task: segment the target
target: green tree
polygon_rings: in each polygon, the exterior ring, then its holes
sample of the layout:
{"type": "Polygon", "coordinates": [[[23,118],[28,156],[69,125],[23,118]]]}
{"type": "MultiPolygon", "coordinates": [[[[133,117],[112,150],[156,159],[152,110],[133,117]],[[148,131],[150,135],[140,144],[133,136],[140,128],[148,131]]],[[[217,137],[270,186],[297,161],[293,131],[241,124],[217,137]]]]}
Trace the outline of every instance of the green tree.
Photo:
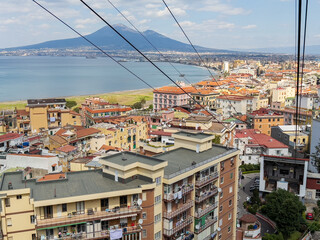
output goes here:
{"type": "Polygon", "coordinates": [[[267,195],[266,200],[266,204],[262,211],[277,224],[278,231],[282,233],[284,237],[288,237],[291,233],[299,229],[300,227],[302,215],[306,208],[299,199],[299,197],[287,191],[282,189],[278,189],[278,190],[267,195]]]}
{"type": "Polygon", "coordinates": [[[271,234],[267,233],[263,236],[262,240],[284,240],[283,235],[281,233],[277,234],[271,234]]]}
{"type": "Polygon", "coordinates": [[[67,100],[66,103],[66,107],[70,109],[77,105],[77,102],[72,100],[67,100]]]}
{"type": "Polygon", "coordinates": [[[211,141],[215,144],[220,144],[220,136],[219,135],[215,135],[215,138],[211,141]]]}
{"type": "Polygon", "coordinates": [[[309,225],[309,229],[313,234],[315,231],[319,231],[320,229],[320,224],[319,223],[314,221],[315,222],[313,222],[309,225]]]}
{"type": "Polygon", "coordinates": [[[149,110],[153,110],[153,104],[150,104],[148,108],[149,110]]]}
{"type": "Polygon", "coordinates": [[[132,107],[134,109],[141,109],[142,107],[142,106],[141,102],[137,102],[133,104],[132,107]]]}
{"type": "Polygon", "coordinates": [[[73,109],[75,112],[79,113],[80,111],[79,107],[77,107],[73,109]]]}
{"type": "Polygon", "coordinates": [[[142,96],[144,97],[140,97],[139,101],[140,101],[143,106],[146,102],[146,97],[142,96]]]}

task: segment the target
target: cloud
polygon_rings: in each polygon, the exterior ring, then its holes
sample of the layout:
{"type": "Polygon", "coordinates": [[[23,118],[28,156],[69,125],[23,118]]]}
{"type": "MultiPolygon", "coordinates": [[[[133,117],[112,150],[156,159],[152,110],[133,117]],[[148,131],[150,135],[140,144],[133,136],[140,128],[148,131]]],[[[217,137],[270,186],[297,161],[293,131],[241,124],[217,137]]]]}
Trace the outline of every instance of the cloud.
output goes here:
{"type": "Polygon", "coordinates": [[[74,22],[77,24],[82,24],[85,25],[83,24],[88,24],[97,23],[98,22],[97,18],[86,18],[84,19],[76,19],[74,22]]]}
{"type": "Polygon", "coordinates": [[[257,25],[253,24],[249,25],[247,25],[242,27],[242,29],[252,29],[257,28],[257,25]]]}
{"type": "Polygon", "coordinates": [[[21,23],[19,19],[13,18],[9,18],[11,19],[8,19],[1,21],[1,24],[5,25],[14,24],[20,24],[21,23]]]}
{"type": "Polygon", "coordinates": [[[203,3],[204,6],[198,9],[198,11],[204,11],[215,12],[227,15],[245,15],[251,12],[242,8],[234,7],[232,5],[223,3],[219,0],[208,0],[203,3]]]}
{"type": "MultiPolygon", "coordinates": [[[[168,16],[170,15],[169,11],[165,8],[161,10],[157,10],[155,11],[151,10],[146,12],[146,15],[150,17],[151,16],[161,17],[168,16]]],[[[176,16],[182,16],[186,15],[186,11],[185,10],[181,8],[174,7],[169,9],[173,12],[173,14],[176,16]]]]}

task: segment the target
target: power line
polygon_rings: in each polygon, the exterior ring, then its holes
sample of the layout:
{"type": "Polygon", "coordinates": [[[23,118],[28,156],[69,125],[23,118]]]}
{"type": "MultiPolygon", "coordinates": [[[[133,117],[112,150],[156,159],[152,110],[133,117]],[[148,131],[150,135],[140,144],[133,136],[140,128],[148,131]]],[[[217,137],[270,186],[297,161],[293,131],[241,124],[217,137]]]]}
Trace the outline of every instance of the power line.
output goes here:
{"type": "Polygon", "coordinates": [[[80,33],[57,16],[50,11],[42,5],[35,0],[31,0],[34,2],[43,9],[58,20],[74,32],[80,36],[89,43],[111,59],[126,70],[141,81],[152,89],[157,92],[158,91],[154,88],[144,80],[133,72],[118,61],[117,60],[102,49],[80,33]]]}
{"type": "MultiPolygon", "coordinates": [[[[166,60],[166,58],[155,46],[138,28],[118,9],[110,0],[107,0],[110,4],[132,27],[148,42],[162,57],[166,60]]],[[[166,62],[170,64],[175,70],[179,75],[180,76],[182,76],[192,87],[192,83],[184,76],[183,75],[168,59],[166,62]]]]}
{"type": "MultiPolygon", "coordinates": [[[[206,111],[207,111],[199,102],[192,98],[192,96],[187,92],[178,84],[168,75],[151,60],[143,53],[136,47],[127,39],[101,16],[93,9],[83,0],[80,0],[85,6],[99,18],[106,24],[115,32],[124,40],[133,48],[142,56],[151,64],[158,70],[175,85],[183,92],[188,96],[203,109],[206,111]]],[[[217,119],[214,115],[209,112],[207,112],[212,116],[221,124],[226,128],[228,129],[224,124],[217,119]]]]}

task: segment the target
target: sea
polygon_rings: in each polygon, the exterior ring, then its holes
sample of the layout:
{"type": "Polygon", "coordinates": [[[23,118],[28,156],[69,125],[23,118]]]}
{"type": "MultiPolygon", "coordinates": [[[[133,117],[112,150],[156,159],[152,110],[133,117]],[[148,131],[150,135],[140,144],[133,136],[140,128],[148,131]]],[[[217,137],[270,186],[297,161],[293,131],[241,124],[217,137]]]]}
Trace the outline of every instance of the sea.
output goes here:
{"type": "MultiPolygon", "coordinates": [[[[17,56],[0,56],[0,102],[9,101],[24,100],[34,98],[39,98],[62,97],[106,93],[111,92],[149,88],[143,83],[113,61],[107,58],[96,58],[90,59],[83,57],[61,57],[39,56],[15,57],[17,56]]],[[[159,67],[175,81],[185,81],[184,78],[193,83],[210,78],[206,69],[201,67],[191,65],[173,64],[185,77],[180,76],[170,64],[165,62],[155,62],[159,67]]],[[[172,85],[170,81],[148,62],[141,62],[129,61],[121,63],[148,83],[153,87],[172,85]]]]}

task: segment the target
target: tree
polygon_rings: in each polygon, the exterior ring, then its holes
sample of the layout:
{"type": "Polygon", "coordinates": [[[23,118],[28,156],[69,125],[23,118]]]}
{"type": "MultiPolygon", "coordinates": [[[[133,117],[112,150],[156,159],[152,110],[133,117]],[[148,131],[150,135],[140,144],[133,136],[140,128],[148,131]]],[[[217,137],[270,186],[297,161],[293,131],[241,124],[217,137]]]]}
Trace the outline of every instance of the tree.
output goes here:
{"type": "Polygon", "coordinates": [[[66,103],[66,107],[70,109],[77,105],[77,102],[72,100],[67,100],[66,103]]]}
{"type": "Polygon", "coordinates": [[[148,108],[149,110],[153,110],[153,104],[150,104],[148,108]]]}
{"type": "Polygon", "coordinates": [[[80,111],[79,107],[77,107],[72,110],[78,113],[80,112],[80,111]]]}
{"type": "Polygon", "coordinates": [[[277,224],[278,229],[286,238],[293,232],[300,228],[302,215],[306,208],[299,199],[299,197],[287,191],[282,189],[278,189],[278,190],[267,195],[266,200],[266,204],[263,208],[263,213],[264,213],[277,224]]]}
{"type": "Polygon", "coordinates": [[[137,102],[133,104],[132,107],[134,109],[141,109],[142,107],[142,106],[141,102],[137,102]]]}
{"type": "Polygon", "coordinates": [[[281,233],[277,234],[271,234],[267,233],[263,236],[262,240],[284,240],[283,235],[281,233]]]}

